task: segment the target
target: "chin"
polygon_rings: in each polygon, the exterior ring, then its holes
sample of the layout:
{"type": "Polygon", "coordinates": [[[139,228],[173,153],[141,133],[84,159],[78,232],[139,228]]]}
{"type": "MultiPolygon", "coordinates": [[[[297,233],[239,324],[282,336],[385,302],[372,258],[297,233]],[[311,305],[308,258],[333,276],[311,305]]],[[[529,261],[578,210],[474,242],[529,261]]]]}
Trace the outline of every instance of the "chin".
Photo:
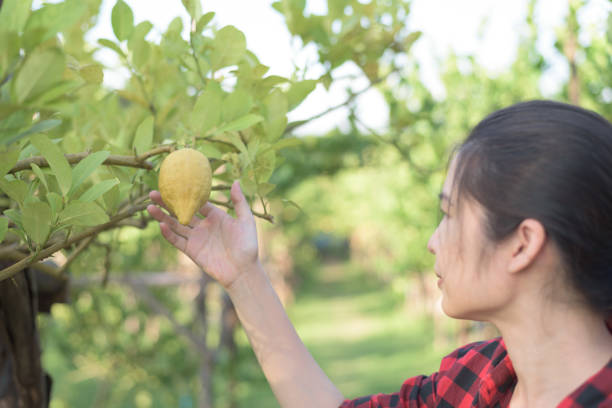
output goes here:
{"type": "Polygon", "coordinates": [[[441,305],[443,312],[448,316],[455,319],[468,320],[478,321],[482,321],[486,320],[481,310],[471,307],[467,307],[467,305],[458,305],[451,302],[445,297],[443,297],[441,305]]]}

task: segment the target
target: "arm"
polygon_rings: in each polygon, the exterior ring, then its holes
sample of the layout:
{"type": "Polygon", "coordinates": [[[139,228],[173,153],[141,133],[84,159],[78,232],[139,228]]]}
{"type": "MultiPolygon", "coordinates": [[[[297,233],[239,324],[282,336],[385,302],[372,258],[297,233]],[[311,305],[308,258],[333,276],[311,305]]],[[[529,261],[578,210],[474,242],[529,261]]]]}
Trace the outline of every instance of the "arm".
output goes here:
{"type": "MultiPolygon", "coordinates": [[[[188,226],[183,226],[156,206],[149,206],[148,211],[159,222],[163,236],[176,247],[187,255],[225,288],[230,296],[261,367],[281,407],[307,407],[336,408],[342,403],[343,397],[316,363],[300,339],[285,312],[258,259],[257,235],[254,220],[247,202],[237,182],[232,185],[231,196],[238,217],[234,218],[208,202],[200,211],[204,219],[194,217],[188,226]]],[[[152,192],[150,196],[154,203],[163,206],[159,192],[152,192]]]]}
{"type": "Polygon", "coordinates": [[[282,407],[338,407],[344,398],[340,392],[331,382],[315,361],[298,336],[261,266],[257,265],[229,288],[228,292],[236,308],[239,317],[262,369],[277,399],[282,407]]]}

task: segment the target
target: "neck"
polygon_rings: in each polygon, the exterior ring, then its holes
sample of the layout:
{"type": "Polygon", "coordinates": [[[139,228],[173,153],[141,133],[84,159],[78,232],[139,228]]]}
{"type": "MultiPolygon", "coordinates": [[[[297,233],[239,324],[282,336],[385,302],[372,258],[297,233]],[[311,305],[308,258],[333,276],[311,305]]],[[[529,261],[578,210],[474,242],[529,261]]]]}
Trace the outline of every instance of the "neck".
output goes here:
{"type": "Polygon", "coordinates": [[[567,306],[553,305],[543,308],[539,305],[530,305],[523,303],[517,310],[493,322],[501,332],[518,379],[512,399],[511,407],[546,407],[557,406],[561,401],[606,364],[612,356],[612,337],[601,317],[586,309],[567,306]]]}

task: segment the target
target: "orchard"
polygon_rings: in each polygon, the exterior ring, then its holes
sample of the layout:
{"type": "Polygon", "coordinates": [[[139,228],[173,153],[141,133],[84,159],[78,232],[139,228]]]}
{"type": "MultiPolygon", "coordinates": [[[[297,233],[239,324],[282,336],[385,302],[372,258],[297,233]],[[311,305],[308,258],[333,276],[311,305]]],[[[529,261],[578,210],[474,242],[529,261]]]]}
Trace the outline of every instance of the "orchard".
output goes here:
{"type": "MultiPolygon", "coordinates": [[[[148,21],[135,22],[134,13],[126,1],[113,2],[111,21],[113,37],[87,41],[86,34],[98,21],[102,0],[66,0],[34,6],[32,0],[0,0],[0,406],[48,407],[58,386],[43,368],[39,316],[58,308],[58,323],[46,323],[49,334],[60,339],[62,325],[80,328],[79,341],[106,361],[106,375],[127,370],[142,383],[169,384],[177,393],[165,401],[168,406],[193,406],[181,395],[197,395],[197,407],[235,406],[241,374],[236,371],[240,350],[235,341],[238,324],[232,304],[205,274],[186,279],[195,286],[193,308],[185,319],[175,318],[185,306],[155,288],[154,275],[114,281],[134,293],[132,305],[123,291],[111,288],[113,273],[167,266],[160,259],[174,252],[160,244],[158,228],[146,211],[152,189],[170,197],[181,183],[202,175],[203,192],[169,206],[184,224],[207,201],[234,215],[230,192],[231,184],[238,179],[254,216],[274,232],[288,235],[297,260],[306,253],[300,249],[319,231],[329,229],[352,240],[353,259],[369,270],[383,265],[380,280],[404,283],[406,273],[422,283],[421,291],[428,292],[423,277],[432,261],[418,254],[439,214],[432,210],[445,168],[444,158],[457,140],[487,111],[510,102],[542,95],[537,87],[546,63],[535,46],[539,34],[532,17],[536,1],[529,1],[528,33],[523,36],[510,74],[490,75],[473,59],[449,55],[441,74],[449,99],[436,99],[424,85],[410,48],[423,36],[407,24],[411,2],[399,0],[327,1],[327,14],[308,13],[305,0],[279,0],[271,5],[284,19],[288,32],[303,48],[316,47],[318,74],[296,68],[290,77],[274,76],[248,47],[246,35],[233,25],[218,26],[214,10],[205,11],[206,1],[181,0],[190,19],[175,18],[159,36],[152,36],[153,24],[148,21]],[[289,121],[290,116],[316,89],[329,90],[334,87],[344,88],[346,99],[309,117],[289,121]],[[357,105],[370,90],[377,90],[388,113],[385,130],[367,126],[357,105]],[[296,130],[326,115],[344,111],[349,126],[318,137],[295,137],[296,130]],[[159,170],[165,158],[178,151],[198,151],[208,163],[205,172],[193,158],[193,175],[177,166],[163,182],[159,170]],[[112,53],[128,77],[120,88],[112,88],[104,82],[109,68],[98,57],[101,50],[112,53]],[[360,241],[358,219],[365,213],[378,217],[366,232],[379,238],[360,241]],[[147,340],[154,327],[146,314],[162,316],[167,325],[157,343],[147,340]],[[196,383],[183,382],[171,372],[179,365],[196,383]],[[96,286],[72,302],[71,292],[84,284],[96,286]],[[161,357],[157,367],[143,369],[145,361],[161,357]],[[118,332],[131,324],[136,325],[130,337],[118,332]],[[328,215],[320,218],[304,218],[304,211],[328,215]],[[98,343],[100,329],[110,338],[98,343]],[[414,199],[408,203],[402,198],[407,190],[414,199]],[[133,246],[134,260],[125,254],[133,246]],[[176,346],[175,336],[187,347],[176,346]]],[[[576,17],[582,2],[570,1],[568,16],[557,33],[556,49],[571,70],[555,97],[598,110],[610,119],[612,113],[610,60],[612,19],[608,19],[606,32],[585,45],[576,41],[581,28],[576,17]]],[[[117,386],[117,395],[101,386],[95,402],[138,400],[147,407],[147,398],[117,386]]]]}

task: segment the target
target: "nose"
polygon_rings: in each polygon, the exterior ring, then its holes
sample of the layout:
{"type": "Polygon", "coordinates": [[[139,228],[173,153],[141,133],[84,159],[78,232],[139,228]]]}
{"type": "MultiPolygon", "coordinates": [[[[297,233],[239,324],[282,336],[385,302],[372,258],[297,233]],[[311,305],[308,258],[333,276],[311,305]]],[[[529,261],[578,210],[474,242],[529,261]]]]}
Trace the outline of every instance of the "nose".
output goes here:
{"type": "Polygon", "coordinates": [[[438,228],[436,228],[429,239],[427,244],[427,248],[430,253],[434,255],[436,254],[437,239],[438,233],[438,228]]]}

